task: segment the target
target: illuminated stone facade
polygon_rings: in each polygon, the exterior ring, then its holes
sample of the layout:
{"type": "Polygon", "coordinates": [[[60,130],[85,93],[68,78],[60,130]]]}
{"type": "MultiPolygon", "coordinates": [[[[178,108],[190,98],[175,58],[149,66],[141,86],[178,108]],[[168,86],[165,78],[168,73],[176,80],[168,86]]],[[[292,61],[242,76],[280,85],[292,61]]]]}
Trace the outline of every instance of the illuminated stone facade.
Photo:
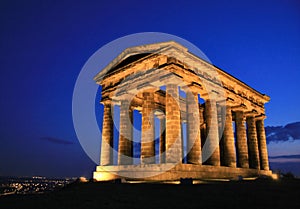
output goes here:
{"type": "Polygon", "coordinates": [[[119,178],[162,181],[175,180],[182,178],[205,179],[235,179],[239,176],[248,177],[256,177],[262,175],[273,175],[269,169],[268,156],[264,126],[265,112],[264,105],[270,98],[266,95],[260,93],[234,77],[189,52],[186,48],[173,41],[129,48],[123,52],[95,77],[95,81],[102,86],[102,97],[101,102],[104,106],[100,164],[94,173],[94,179],[101,181],[119,178]],[[132,114],[135,109],[141,113],[141,128],[140,151],[139,156],[134,156],[133,124],[135,119],[132,114]],[[113,110],[116,105],[120,107],[120,113],[119,138],[114,140],[113,110]],[[155,145],[155,129],[159,129],[159,146],[155,145]],[[160,126],[156,127],[155,118],[159,118],[160,126]],[[118,140],[118,148],[113,144],[118,140]],[[138,163],[133,161],[139,157],[138,163]],[[186,128],[183,132],[183,123],[186,128]]]}

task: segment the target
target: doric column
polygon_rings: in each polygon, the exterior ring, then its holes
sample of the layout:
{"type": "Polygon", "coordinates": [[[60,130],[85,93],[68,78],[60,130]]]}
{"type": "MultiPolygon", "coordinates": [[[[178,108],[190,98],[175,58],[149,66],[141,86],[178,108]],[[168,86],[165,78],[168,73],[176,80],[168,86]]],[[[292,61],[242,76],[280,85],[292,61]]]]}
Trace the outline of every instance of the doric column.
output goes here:
{"type": "MultiPolygon", "coordinates": [[[[204,118],[204,108],[203,108],[199,106],[199,118],[200,124],[201,144],[201,149],[202,151],[202,147],[205,143],[206,137],[206,124],[204,118]]],[[[203,153],[202,154],[203,156],[203,153]]]]}
{"type": "Polygon", "coordinates": [[[181,162],[182,157],[181,136],[181,127],[180,114],[179,99],[178,86],[174,84],[167,84],[166,87],[166,103],[165,107],[166,111],[166,162],[169,163],[177,163],[181,162]]]}
{"type": "Polygon", "coordinates": [[[224,157],[223,161],[225,166],[234,167],[236,167],[236,154],[234,140],[234,134],[232,124],[232,115],[231,108],[232,107],[228,106],[226,108],[226,114],[225,125],[223,135],[223,143],[224,157]]]}
{"type": "Polygon", "coordinates": [[[118,164],[121,165],[125,165],[132,164],[133,154],[133,149],[132,130],[132,126],[131,122],[132,118],[132,111],[129,106],[129,101],[125,99],[121,101],[120,112],[120,120],[119,137],[119,141],[118,160],[118,164]]]}
{"type": "Polygon", "coordinates": [[[154,111],[153,113],[154,107],[154,92],[149,90],[150,91],[143,92],[143,96],[142,115],[142,129],[141,150],[141,163],[144,164],[148,164],[155,163],[155,141],[154,116],[154,111]]]}
{"type": "Polygon", "coordinates": [[[101,166],[108,165],[112,165],[113,163],[113,122],[111,113],[111,103],[109,102],[105,102],[104,104],[103,121],[102,134],[101,153],[100,164],[101,166]]]}
{"type": "Polygon", "coordinates": [[[193,93],[189,91],[187,91],[186,96],[186,100],[187,122],[187,152],[188,150],[187,158],[187,162],[193,164],[201,164],[202,162],[201,147],[201,140],[200,135],[201,137],[200,131],[199,112],[198,95],[197,93],[193,93]]]}
{"type": "Polygon", "coordinates": [[[223,134],[225,125],[225,112],[226,110],[222,104],[217,103],[217,113],[218,125],[219,141],[220,159],[220,165],[223,166],[225,165],[224,158],[224,148],[223,144],[224,142],[224,138],[223,134]],[[224,114],[223,112],[224,110],[224,114]]]}
{"type": "Polygon", "coordinates": [[[259,156],[258,143],[257,136],[255,119],[253,116],[249,116],[248,118],[247,116],[247,135],[248,141],[247,139],[248,144],[249,160],[249,167],[251,168],[260,169],[260,163],[259,156]]]}
{"type": "Polygon", "coordinates": [[[236,111],[235,114],[236,119],[235,122],[236,127],[236,131],[237,141],[236,139],[237,157],[238,167],[247,168],[249,168],[248,155],[247,139],[245,125],[245,120],[243,111],[236,111]]]}
{"type": "Polygon", "coordinates": [[[165,155],[166,147],[165,149],[166,144],[165,139],[165,119],[163,116],[160,120],[160,163],[165,163],[165,159],[166,153],[165,155]]]}
{"type": "Polygon", "coordinates": [[[207,101],[206,99],[205,110],[206,123],[207,127],[206,129],[207,131],[207,138],[205,143],[207,144],[207,148],[206,153],[212,153],[211,155],[206,162],[208,164],[216,166],[220,166],[220,155],[219,142],[218,123],[217,108],[216,101],[214,100],[208,99],[207,101]]]}
{"type": "Polygon", "coordinates": [[[269,170],[268,152],[267,149],[266,137],[264,125],[264,119],[258,119],[256,122],[257,134],[259,147],[260,159],[260,163],[261,169],[265,170],[269,170]]]}

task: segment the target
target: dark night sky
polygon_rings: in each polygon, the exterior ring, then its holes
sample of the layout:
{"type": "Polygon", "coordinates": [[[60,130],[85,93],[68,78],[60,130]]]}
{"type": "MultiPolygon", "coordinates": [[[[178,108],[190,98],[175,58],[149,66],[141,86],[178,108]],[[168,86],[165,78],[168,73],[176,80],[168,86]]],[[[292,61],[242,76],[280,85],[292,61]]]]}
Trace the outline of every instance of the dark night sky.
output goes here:
{"type": "Polygon", "coordinates": [[[77,77],[87,59],[102,46],[122,36],[140,32],[164,32],[184,38],[198,47],[208,56],[212,63],[258,90],[269,95],[272,99],[266,106],[268,118],[265,125],[283,125],[300,120],[299,102],[300,76],[300,4],[299,0],[219,1],[156,1],[114,1],[15,1],[3,0],[0,4],[0,22],[1,26],[0,39],[0,92],[1,96],[0,105],[0,175],[17,175],[70,176],[89,175],[94,168],[94,164],[85,154],[79,144],[73,127],[72,116],[72,94],[77,77]]]}

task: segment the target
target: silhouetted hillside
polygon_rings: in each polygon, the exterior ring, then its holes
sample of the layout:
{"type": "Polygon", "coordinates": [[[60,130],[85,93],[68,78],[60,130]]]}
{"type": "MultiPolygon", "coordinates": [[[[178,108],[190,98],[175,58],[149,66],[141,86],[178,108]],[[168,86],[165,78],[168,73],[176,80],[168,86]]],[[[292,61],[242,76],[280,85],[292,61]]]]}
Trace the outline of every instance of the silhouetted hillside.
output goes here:
{"type": "Polygon", "coordinates": [[[279,171],[285,173],[292,172],[295,176],[300,177],[300,162],[283,162],[285,163],[279,162],[270,162],[270,165],[273,172],[279,171]]]}
{"type": "Polygon", "coordinates": [[[0,209],[10,209],[15,208],[22,209],[26,208],[45,209],[81,209],[86,208],[91,209],[95,208],[108,209],[114,209],[118,208],[127,209],[154,209],[167,208],[176,209],[205,208],[205,209],[216,208],[228,209],[265,208],[279,209],[286,208],[293,209],[300,208],[299,194],[300,186],[300,181],[294,179],[283,181],[277,181],[265,179],[260,179],[255,181],[221,182],[194,185],[148,184],[124,184],[102,183],[78,183],[70,185],[59,191],[41,195],[16,195],[0,197],[0,209]]]}

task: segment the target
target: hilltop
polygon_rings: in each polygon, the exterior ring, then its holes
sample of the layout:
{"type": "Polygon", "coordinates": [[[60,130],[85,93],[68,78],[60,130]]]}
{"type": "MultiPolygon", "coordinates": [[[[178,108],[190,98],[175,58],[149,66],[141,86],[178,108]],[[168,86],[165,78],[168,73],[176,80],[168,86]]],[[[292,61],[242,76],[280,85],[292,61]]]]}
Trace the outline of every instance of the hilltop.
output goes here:
{"type": "Polygon", "coordinates": [[[28,208],[58,209],[95,208],[107,209],[112,208],[128,208],[132,209],[137,208],[170,208],[174,209],[179,208],[183,209],[194,208],[203,208],[207,209],[212,208],[232,209],[237,208],[270,208],[275,209],[290,208],[300,208],[299,194],[300,188],[300,180],[283,180],[277,181],[271,180],[262,179],[254,181],[222,182],[207,183],[195,185],[181,184],[127,184],[105,183],[89,182],[91,183],[74,183],[62,189],[50,193],[35,195],[15,195],[0,197],[0,208],[17,208],[19,209],[28,208]]]}

